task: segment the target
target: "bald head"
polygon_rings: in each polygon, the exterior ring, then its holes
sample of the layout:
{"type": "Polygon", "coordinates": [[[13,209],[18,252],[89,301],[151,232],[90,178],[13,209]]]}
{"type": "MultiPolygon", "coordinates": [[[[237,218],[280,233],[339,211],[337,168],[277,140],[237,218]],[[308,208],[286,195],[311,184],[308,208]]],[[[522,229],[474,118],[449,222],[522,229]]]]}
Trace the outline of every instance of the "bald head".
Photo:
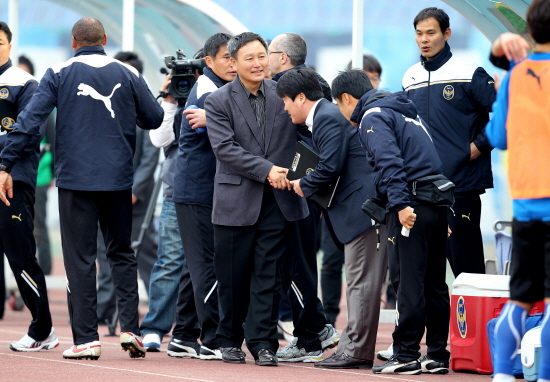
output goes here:
{"type": "Polygon", "coordinates": [[[79,47],[92,46],[104,45],[105,30],[101,22],[95,18],[89,17],[85,17],[78,20],[72,29],[72,35],[79,47]]]}

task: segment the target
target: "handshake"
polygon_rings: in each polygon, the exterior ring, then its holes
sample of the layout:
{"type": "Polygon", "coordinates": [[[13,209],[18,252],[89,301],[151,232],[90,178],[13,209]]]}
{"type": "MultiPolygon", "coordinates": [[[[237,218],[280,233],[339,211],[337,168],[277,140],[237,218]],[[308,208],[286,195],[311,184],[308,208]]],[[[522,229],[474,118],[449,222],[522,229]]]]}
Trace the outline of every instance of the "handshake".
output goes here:
{"type": "Polygon", "coordinates": [[[267,179],[272,187],[276,189],[285,190],[294,190],[295,193],[304,198],[304,195],[299,184],[299,179],[292,181],[288,180],[286,176],[289,170],[286,168],[279,167],[274,165],[269,172],[267,179]]]}

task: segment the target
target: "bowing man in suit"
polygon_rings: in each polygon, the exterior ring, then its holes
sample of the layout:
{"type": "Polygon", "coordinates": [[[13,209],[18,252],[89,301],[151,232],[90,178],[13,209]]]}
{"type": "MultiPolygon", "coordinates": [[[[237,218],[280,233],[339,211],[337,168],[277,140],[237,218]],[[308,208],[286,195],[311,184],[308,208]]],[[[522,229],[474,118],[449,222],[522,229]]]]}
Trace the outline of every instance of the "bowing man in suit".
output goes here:
{"type": "Polygon", "coordinates": [[[214,268],[219,285],[220,321],[216,338],[222,350],[222,360],[231,363],[244,363],[246,358],[241,346],[244,338],[258,366],[276,366],[278,302],[278,281],[277,262],[284,251],[290,221],[302,219],[308,215],[306,203],[290,190],[290,182],[285,178],[295,154],[296,138],[296,126],[285,112],[283,103],[276,93],[275,82],[264,78],[268,69],[267,44],[261,36],[248,32],[233,37],[228,43],[228,50],[237,72],[235,80],[212,93],[205,101],[208,134],[217,162],[214,184],[212,220],[214,225],[215,243],[214,268]],[[246,317],[246,327],[241,327],[246,317]]]}
{"type": "Polygon", "coordinates": [[[387,262],[385,232],[385,226],[380,227],[380,236],[384,237],[378,251],[377,246],[378,239],[376,231],[367,215],[362,212],[361,207],[364,201],[375,194],[373,169],[365,161],[366,153],[360,142],[357,129],[350,124],[340,112],[337,106],[323,98],[322,89],[314,71],[307,67],[286,72],[277,82],[277,93],[283,100],[286,110],[291,116],[293,123],[305,123],[311,129],[314,148],[320,157],[320,162],[310,174],[298,180],[292,182],[295,193],[306,198],[340,178],[331,206],[326,211],[329,218],[327,223],[331,225],[339,241],[344,244],[346,278],[348,285],[347,292],[348,324],[342,333],[339,346],[335,354],[327,359],[315,364],[319,367],[334,368],[372,368],[379,317],[379,304],[381,289],[387,262]]]}

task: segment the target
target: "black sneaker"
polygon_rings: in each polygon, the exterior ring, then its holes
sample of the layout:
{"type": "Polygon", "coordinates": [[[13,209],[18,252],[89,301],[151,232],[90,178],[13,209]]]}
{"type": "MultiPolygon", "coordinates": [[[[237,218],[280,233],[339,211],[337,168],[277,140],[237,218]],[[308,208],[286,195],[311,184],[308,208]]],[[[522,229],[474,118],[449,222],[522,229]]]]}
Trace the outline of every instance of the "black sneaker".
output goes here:
{"type": "Polygon", "coordinates": [[[200,352],[200,359],[203,360],[222,360],[222,353],[220,349],[221,348],[217,348],[211,349],[203,345],[201,345],[200,352]]]}
{"type": "Polygon", "coordinates": [[[449,371],[449,362],[442,362],[436,361],[432,359],[426,354],[420,361],[422,373],[439,374],[447,374],[449,371]]]}
{"type": "Polygon", "coordinates": [[[393,374],[412,375],[416,375],[422,373],[421,365],[419,360],[414,360],[410,362],[401,362],[396,359],[393,355],[385,364],[381,365],[373,366],[372,371],[377,374],[393,374]]]}
{"type": "Polygon", "coordinates": [[[196,341],[185,341],[172,338],[168,346],[167,352],[168,356],[174,357],[178,357],[183,358],[181,357],[200,358],[200,344],[196,341]]]}

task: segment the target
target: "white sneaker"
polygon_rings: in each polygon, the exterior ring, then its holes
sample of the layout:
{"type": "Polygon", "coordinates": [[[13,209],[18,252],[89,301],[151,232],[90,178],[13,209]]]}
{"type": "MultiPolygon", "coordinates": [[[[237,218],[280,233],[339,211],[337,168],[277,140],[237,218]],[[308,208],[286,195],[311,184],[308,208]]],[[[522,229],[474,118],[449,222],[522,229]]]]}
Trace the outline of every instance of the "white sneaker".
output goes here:
{"type": "Polygon", "coordinates": [[[26,333],[19,341],[14,342],[10,344],[10,349],[14,351],[31,352],[35,352],[39,351],[43,349],[48,350],[55,348],[59,345],[59,341],[55,333],[53,327],[48,337],[41,341],[37,341],[32,338],[26,333]]]}
{"type": "Polygon", "coordinates": [[[143,338],[143,345],[146,349],[147,352],[160,352],[161,340],[160,336],[156,333],[147,333],[143,338]]]}
{"type": "Polygon", "coordinates": [[[384,361],[388,361],[393,355],[393,344],[392,342],[387,350],[385,350],[377,352],[377,358],[380,360],[384,361]]]}
{"type": "Polygon", "coordinates": [[[122,332],[120,336],[120,342],[121,346],[124,351],[129,351],[129,356],[132,358],[138,358],[140,357],[145,358],[146,350],[139,336],[135,335],[134,333],[128,332],[122,332]]]}
{"type": "Polygon", "coordinates": [[[514,376],[506,374],[498,373],[494,375],[493,382],[515,382],[516,380],[516,378],[514,376]]]}
{"type": "Polygon", "coordinates": [[[101,345],[99,341],[90,342],[78,345],[74,345],[68,349],[63,352],[63,358],[68,359],[81,359],[96,360],[100,357],[101,353],[101,345]]]}
{"type": "Polygon", "coordinates": [[[324,350],[336,347],[339,343],[340,337],[334,327],[330,324],[326,324],[324,329],[319,333],[319,339],[321,342],[322,350],[324,350]]]}

